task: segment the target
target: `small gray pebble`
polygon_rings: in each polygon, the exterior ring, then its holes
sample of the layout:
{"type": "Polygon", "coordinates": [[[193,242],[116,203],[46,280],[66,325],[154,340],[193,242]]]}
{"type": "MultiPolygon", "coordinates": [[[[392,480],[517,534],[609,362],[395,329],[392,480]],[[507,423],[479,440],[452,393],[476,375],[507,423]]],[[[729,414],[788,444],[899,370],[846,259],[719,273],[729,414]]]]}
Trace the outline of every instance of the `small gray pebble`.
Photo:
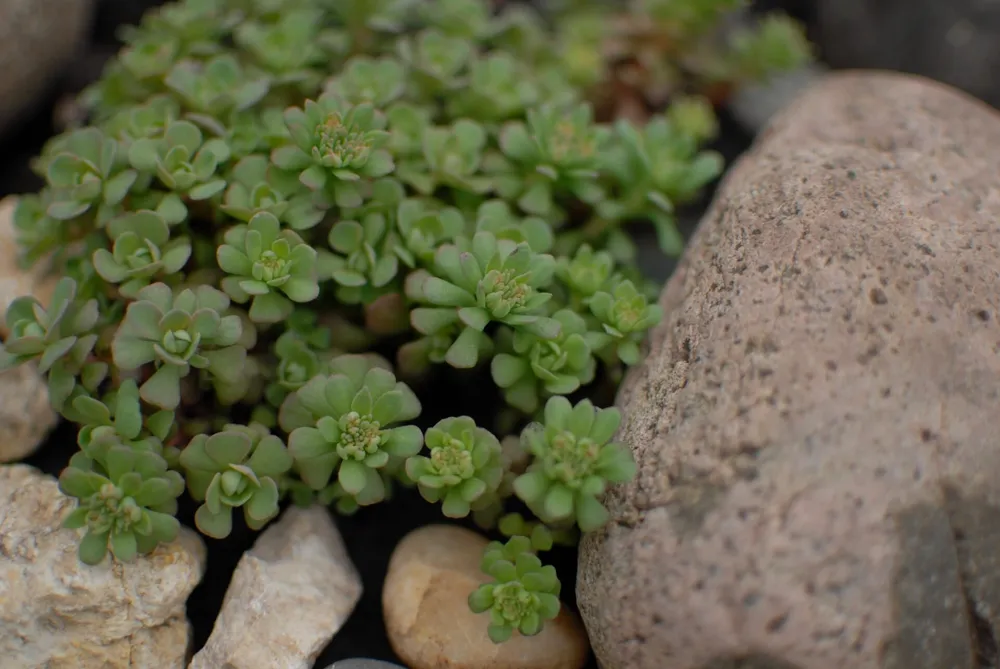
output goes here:
{"type": "Polygon", "coordinates": [[[338,661],[325,669],[405,669],[404,667],[384,661],[371,659],[349,659],[338,661]]]}

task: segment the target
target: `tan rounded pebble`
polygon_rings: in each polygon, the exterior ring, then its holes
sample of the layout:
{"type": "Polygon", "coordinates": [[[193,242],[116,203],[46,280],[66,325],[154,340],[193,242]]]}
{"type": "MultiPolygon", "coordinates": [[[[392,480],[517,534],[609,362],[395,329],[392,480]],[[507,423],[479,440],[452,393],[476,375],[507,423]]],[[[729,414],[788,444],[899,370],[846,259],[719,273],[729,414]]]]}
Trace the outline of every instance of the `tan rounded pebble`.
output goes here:
{"type": "Polygon", "coordinates": [[[0,339],[9,335],[4,316],[11,302],[19,297],[33,296],[44,305],[48,303],[59,277],[44,272],[44,260],[29,269],[22,268],[19,264],[17,239],[13,222],[13,215],[16,209],[18,200],[17,196],[9,196],[0,200],[0,339]]]}
{"type": "Polygon", "coordinates": [[[0,372],[0,464],[24,459],[35,452],[58,422],[58,416],[51,406],[45,380],[38,371],[34,362],[0,372]]]}
{"type": "MultiPolygon", "coordinates": [[[[14,462],[30,455],[39,447],[49,432],[58,423],[58,415],[50,406],[46,382],[32,362],[10,370],[0,371],[0,463],[14,462]]],[[[23,269],[18,264],[18,250],[13,222],[13,215],[18,201],[15,195],[0,199],[0,340],[9,334],[5,321],[6,309],[15,298],[32,295],[47,305],[58,277],[43,274],[41,262],[37,268],[23,269]]]]}
{"type": "Polygon", "coordinates": [[[385,620],[391,645],[396,653],[410,669],[580,669],[588,658],[588,645],[584,630],[577,616],[564,607],[557,618],[547,623],[539,635],[529,638],[515,634],[508,642],[496,645],[487,636],[488,614],[472,614],[467,605],[468,595],[482,583],[490,579],[478,569],[488,540],[472,531],[452,525],[432,525],[413,531],[398,544],[391,558],[382,596],[385,620]]]}
{"type": "Polygon", "coordinates": [[[606,501],[614,521],[581,542],[576,594],[595,652],[604,669],[714,669],[740,667],[799,669],[964,669],[995,664],[1000,627],[1000,297],[1000,112],[950,88],[917,77],[870,72],[831,74],[773,119],[751,151],[731,168],[663,295],[664,320],[650,336],[646,361],[630,370],[617,398],[624,417],[618,438],[631,445],[640,470],[634,482],[611,489],[606,501]]]}

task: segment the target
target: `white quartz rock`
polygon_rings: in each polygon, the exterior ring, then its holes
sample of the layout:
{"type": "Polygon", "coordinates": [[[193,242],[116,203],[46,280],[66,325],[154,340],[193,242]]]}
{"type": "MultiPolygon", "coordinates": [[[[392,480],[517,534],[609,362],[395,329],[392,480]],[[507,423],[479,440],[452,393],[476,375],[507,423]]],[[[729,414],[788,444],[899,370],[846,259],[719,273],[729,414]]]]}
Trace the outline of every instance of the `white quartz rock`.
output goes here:
{"type": "Polygon", "coordinates": [[[360,577],[326,508],[314,506],[306,509],[293,507],[267,528],[242,558],[231,581],[213,631],[204,648],[195,655],[189,669],[311,669],[319,654],[350,615],[363,592],[360,577]]]}

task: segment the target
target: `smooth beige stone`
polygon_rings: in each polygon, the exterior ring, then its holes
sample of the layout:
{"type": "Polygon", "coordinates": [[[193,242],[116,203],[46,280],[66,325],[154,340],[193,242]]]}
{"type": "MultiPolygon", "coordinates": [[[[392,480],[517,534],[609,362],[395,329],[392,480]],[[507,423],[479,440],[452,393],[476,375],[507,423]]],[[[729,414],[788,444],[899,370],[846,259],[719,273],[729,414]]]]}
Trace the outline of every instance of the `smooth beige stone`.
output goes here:
{"type": "Polygon", "coordinates": [[[432,525],[413,531],[400,542],[392,555],[383,591],[383,609],[390,642],[397,655],[412,669],[578,669],[586,663],[589,649],[584,629],[577,616],[563,608],[557,618],[546,623],[541,633],[531,638],[516,634],[504,644],[494,644],[487,635],[488,614],[472,614],[468,607],[468,595],[488,578],[479,569],[487,539],[469,530],[452,525],[432,525]]]}
{"type": "Polygon", "coordinates": [[[0,463],[7,463],[23,459],[35,452],[58,422],[58,416],[51,406],[45,380],[39,372],[35,363],[31,362],[0,372],[0,463]]]}
{"type": "MultiPolygon", "coordinates": [[[[10,334],[5,321],[5,314],[11,302],[20,297],[32,295],[46,307],[59,278],[44,271],[45,262],[41,261],[27,270],[19,265],[17,240],[13,223],[13,215],[19,199],[15,196],[9,196],[0,200],[0,340],[10,334]]],[[[0,18],[4,13],[0,9],[0,18]]]]}

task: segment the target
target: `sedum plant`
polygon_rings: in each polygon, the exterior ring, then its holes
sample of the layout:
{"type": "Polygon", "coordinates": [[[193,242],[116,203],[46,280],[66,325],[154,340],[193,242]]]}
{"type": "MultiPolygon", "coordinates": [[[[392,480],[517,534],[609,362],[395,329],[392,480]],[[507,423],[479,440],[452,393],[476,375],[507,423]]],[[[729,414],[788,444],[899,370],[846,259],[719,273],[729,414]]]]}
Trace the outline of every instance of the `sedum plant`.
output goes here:
{"type": "Polygon", "coordinates": [[[560,610],[560,583],[554,568],[544,564],[531,549],[531,540],[523,536],[515,536],[503,544],[494,541],[487,547],[481,566],[482,571],[496,580],[479,586],[469,597],[469,606],[474,613],[488,612],[490,619],[488,630],[489,637],[496,643],[502,643],[510,638],[515,630],[526,636],[534,636],[541,631],[545,621],[555,618],[560,610]]]}
{"type": "Polygon", "coordinates": [[[124,35],[126,45],[81,100],[88,122],[51,139],[31,165],[45,185],[21,198],[13,218],[21,263],[61,277],[49,299],[20,296],[5,311],[0,370],[30,363],[46,376],[52,406],[77,427],[79,451],[60,476],[61,491],[77,503],[65,523],[80,530],[81,561],[132,560],[176,538],[178,500],[186,492],[198,504],[193,523],[206,536],[225,538],[237,523],[261,530],[288,504],[330,504],[342,513],[356,513],[409,487],[451,518],[468,518],[509,541],[489,545],[482,566],[491,580],[469,596],[494,641],[537,634],[560,611],[558,576],[537,555],[602,527],[609,517],[602,495],[636,473],[629,449],[613,441],[621,416],[589,399],[611,396],[626,370],[641,360],[643,338],[663,317],[636,265],[631,223],[651,222],[664,252],[678,254],[684,244],[673,211],[696,198],[722,170],[721,157],[707,146],[717,132],[715,108],[725,89],[800,63],[807,51],[796,26],[777,16],[718,40],[715,31],[741,0],[636,0],[627,3],[549,2],[530,5],[472,0],[176,0],[151,11],[124,35]]]}
{"type": "Polygon", "coordinates": [[[59,487],[63,493],[78,500],[78,506],[63,520],[66,528],[87,528],[79,546],[79,556],[82,562],[93,565],[101,562],[109,551],[119,560],[129,562],[137,555],[151,552],[158,544],[172,541],[178,534],[180,526],[174,515],[177,509],[177,499],[183,492],[185,479],[175,470],[169,469],[166,461],[154,453],[135,449],[124,443],[91,450],[91,455],[79,452],[59,477],[59,487]]]}
{"type": "Polygon", "coordinates": [[[109,347],[113,365],[124,372],[139,370],[150,365],[156,367],[140,387],[140,396],[147,402],[162,409],[175,410],[181,402],[181,382],[194,368],[223,379],[238,381],[248,352],[240,343],[244,325],[237,314],[226,314],[231,302],[224,293],[210,286],[202,285],[176,293],[164,283],[155,283],[139,291],[136,300],[130,303],[109,347]]]}
{"type": "Polygon", "coordinates": [[[389,465],[392,458],[409,458],[419,452],[423,442],[422,430],[413,425],[390,425],[409,422],[420,414],[421,404],[412,391],[389,371],[371,359],[360,356],[344,355],[333,359],[329,364],[330,375],[316,375],[282,402],[279,420],[282,429],[289,433],[289,447],[304,483],[316,490],[325,489],[334,473],[341,488],[363,505],[381,501],[386,493],[380,470],[389,465]]]}
{"type": "Polygon", "coordinates": [[[569,521],[578,525],[581,531],[588,532],[602,527],[608,521],[608,512],[598,499],[609,483],[621,483],[630,480],[636,474],[636,467],[628,447],[611,441],[619,426],[621,418],[617,408],[596,409],[590,400],[584,400],[573,406],[564,396],[555,396],[546,403],[543,423],[530,426],[522,433],[534,462],[513,483],[513,490],[544,522],[556,525],[569,521]]]}
{"type": "Polygon", "coordinates": [[[91,259],[95,270],[103,280],[118,285],[118,290],[121,295],[131,299],[136,299],[140,290],[148,285],[155,278],[162,278],[178,273],[187,263],[191,254],[190,240],[183,236],[172,239],[169,226],[160,215],[153,211],[142,210],[123,215],[111,221],[108,226],[108,235],[112,242],[111,250],[100,248],[95,250],[91,259]]]}
{"type": "Polygon", "coordinates": [[[38,370],[47,376],[50,401],[54,408],[61,409],[74,390],[82,383],[86,383],[93,391],[106,372],[106,365],[91,362],[91,354],[99,338],[94,332],[100,318],[97,299],[77,299],[77,286],[74,280],[67,277],[57,283],[46,308],[34,297],[26,296],[13,299],[6,312],[5,319],[9,334],[0,353],[0,369],[8,369],[30,361],[37,362],[38,370]]]}
{"type": "Polygon", "coordinates": [[[195,436],[180,454],[179,462],[185,473],[187,484],[193,498],[204,503],[196,510],[195,519],[197,528],[209,537],[224,538],[232,531],[232,509],[242,508],[247,525],[253,529],[260,529],[278,513],[279,494],[278,481],[292,466],[292,458],[279,437],[270,434],[266,427],[253,423],[249,426],[227,425],[225,430],[209,436],[202,434],[195,436]]]}
{"type": "Polygon", "coordinates": [[[294,308],[294,303],[307,303],[316,299],[320,292],[316,274],[316,250],[307,244],[292,230],[282,230],[278,218],[266,211],[260,211],[245,225],[232,226],[224,235],[224,243],[219,246],[216,253],[219,267],[229,275],[220,282],[224,290],[232,299],[240,303],[250,302],[248,317],[256,323],[274,323],[289,318],[294,308]]]}
{"type": "Polygon", "coordinates": [[[406,460],[406,473],[417,485],[422,496],[431,503],[441,501],[444,515],[454,518],[466,517],[478,501],[489,499],[484,494],[495,492],[502,480],[504,472],[499,441],[490,431],[476,426],[472,418],[465,416],[445,419],[427,430],[425,442],[429,456],[415,455],[406,460]]]}

